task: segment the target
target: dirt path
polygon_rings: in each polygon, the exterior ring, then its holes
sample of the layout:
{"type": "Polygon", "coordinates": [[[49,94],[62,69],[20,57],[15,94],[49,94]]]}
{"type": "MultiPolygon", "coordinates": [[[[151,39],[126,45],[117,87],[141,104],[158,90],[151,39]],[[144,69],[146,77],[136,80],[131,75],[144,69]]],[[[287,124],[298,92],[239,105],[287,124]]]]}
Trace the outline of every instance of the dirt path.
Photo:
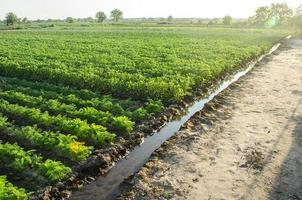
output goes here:
{"type": "Polygon", "coordinates": [[[177,135],[168,141],[152,155],[151,159],[139,173],[128,183],[131,188],[121,199],[225,199],[302,199],[302,39],[289,39],[275,54],[268,57],[261,63],[248,75],[222,93],[208,106],[206,111],[196,114],[177,135]]]}

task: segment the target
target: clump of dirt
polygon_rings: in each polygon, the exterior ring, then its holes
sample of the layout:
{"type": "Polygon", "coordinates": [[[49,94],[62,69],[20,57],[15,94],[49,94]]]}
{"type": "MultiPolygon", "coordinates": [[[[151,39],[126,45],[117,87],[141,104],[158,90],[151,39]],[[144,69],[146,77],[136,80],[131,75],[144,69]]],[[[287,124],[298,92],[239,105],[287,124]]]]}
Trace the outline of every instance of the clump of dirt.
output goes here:
{"type": "Polygon", "coordinates": [[[244,164],[240,165],[240,167],[244,168],[257,170],[261,171],[265,165],[264,158],[265,158],[263,153],[260,150],[252,148],[246,151],[244,156],[244,164]]]}

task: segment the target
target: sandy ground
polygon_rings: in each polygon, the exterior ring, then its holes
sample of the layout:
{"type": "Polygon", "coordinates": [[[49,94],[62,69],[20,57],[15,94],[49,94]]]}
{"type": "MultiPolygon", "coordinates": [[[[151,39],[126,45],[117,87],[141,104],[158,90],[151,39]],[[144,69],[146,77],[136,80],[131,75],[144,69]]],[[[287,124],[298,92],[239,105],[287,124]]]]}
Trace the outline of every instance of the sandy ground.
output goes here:
{"type": "Polygon", "coordinates": [[[121,199],[213,199],[293,199],[298,200],[302,199],[302,39],[290,39],[282,45],[278,51],[267,58],[237,83],[225,91],[210,104],[206,112],[201,112],[194,116],[178,134],[167,142],[152,155],[151,159],[139,173],[132,179],[128,183],[130,187],[121,199]]]}

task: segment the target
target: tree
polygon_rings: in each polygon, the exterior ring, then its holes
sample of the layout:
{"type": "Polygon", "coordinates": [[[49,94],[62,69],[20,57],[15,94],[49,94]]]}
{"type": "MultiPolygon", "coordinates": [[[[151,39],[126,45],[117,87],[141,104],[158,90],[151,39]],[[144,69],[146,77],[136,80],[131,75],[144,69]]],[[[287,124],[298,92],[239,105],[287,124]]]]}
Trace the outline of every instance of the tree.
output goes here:
{"type": "Polygon", "coordinates": [[[30,21],[25,17],[22,19],[22,23],[28,23],[30,21]]]}
{"type": "Polygon", "coordinates": [[[173,16],[171,15],[169,15],[167,19],[168,23],[169,22],[173,21],[173,16]]]}
{"type": "Polygon", "coordinates": [[[301,31],[302,31],[302,3],[296,10],[294,18],[294,23],[297,28],[301,31]]]}
{"type": "Polygon", "coordinates": [[[213,19],[212,21],[211,19],[208,23],[209,26],[214,25],[213,19]]]}
{"type": "Polygon", "coordinates": [[[296,9],[295,14],[297,16],[302,15],[302,4],[296,9]]]}
{"type": "Polygon", "coordinates": [[[74,21],[75,20],[71,17],[67,17],[65,21],[69,23],[73,23],[74,21]]]}
{"type": "Polygon", "coordinates": [[[293,15],[293,10],[285,3],[278,3],[276,4],[272,4],[270,8],[270,17],[275,17],[278,21],[279,24],[284,24],[288,23],[288,22],[293,15]]]}
{"type": "Polygon", "coordinates": [[[97,13],[96,16],[97,22],[101,23],[105,20],[106,20],[107,17],[105,13],[101,11],[97,13]]]}
{"type": "Polygon", "coordinates": [[[91,17],[89,17],[85,19],[85,21],[92,22],[94,22],[94,19],[91,17]]]}
{"type": "Polygon", "coordinates": [[[263,7],[259,7],[256,11],[256,13],[253,19],[253,24],[264,25],[269,19],[271,15],[271,12],[269,7],[265,6],[263,7]]]}
{"type": "Polygon", "coordinates": [[[12,25],[13,25],[18,22],[18,18],[17,15],[11,12],[9,12],[6,16],[6,24],[7,26],[12,25]]]}
{"type": "Polygon", "coordinates": [[[302,15],[298,15],[300,16],[295,17],[295,21],[294,22],[296,27],[301,31],[302,31],[302,15]]]}
{"type": "Polygon", "coordinates": [[[293,11],[291,8],[290,9],[286,3],[280,3],[282,4],[276,3],[278,4],[271,4],[271,6],[260,7],[256,10],[256,14],[253,16],[249,18],[249,23],[254,24],[260,25],[264,25],[267,27],[271,27],[275,26],[279,24],[287,24],[291,19],[293,15],[293,11]]]}
{"type": "Polygon", "coordinates": [[[232,20],[232,17],[228,15],[224,17],[223,20],[223,24],[226,25],[230,25],[232,20]]]}
{"type": "Polygon", "coordinates": [[[115,9],[111,11],[111,18],[115,21],[117,22],[118,21],[122,19],[123,17],[123,12],[122,11],[118,9],[115,9]]]}

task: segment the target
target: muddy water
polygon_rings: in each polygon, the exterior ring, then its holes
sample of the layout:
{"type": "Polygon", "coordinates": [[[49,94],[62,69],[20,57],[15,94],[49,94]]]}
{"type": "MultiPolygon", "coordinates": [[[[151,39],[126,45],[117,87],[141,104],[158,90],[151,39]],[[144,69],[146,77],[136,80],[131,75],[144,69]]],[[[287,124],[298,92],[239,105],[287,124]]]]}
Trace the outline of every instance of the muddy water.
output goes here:
{"type": "MultiPolygon", "coordinates": [[[[205,98],[195,102],[194,104],[187,109],[187,113],[179,119],[169,122],[158,132],[153,135],[146,138],[144,142],[141,146],[137,147],[125,158],[120,160],[110,171],[106,176],[102,176],[84,188],[83,191],[78,191],[74,192],[71,198],[73,200],[98,200],[107,199],[105,200],[115,199],[118,194],[119,194],[120,190],[119,186],[124,180],[130,176],[135,173],[146,163],[153,151],[160,147],[164,142],[178,132],[182,125],[186,123],[194,114],[202,109],[207,102],[211,101],[214,97],[252,69],[258,61],[262,60],[265,56],[261,56],[258,60],[249,63],[246,69],[237,73],[228,79],[224,81],[219,85],[215,91],[205,98]]],[[[280,43],[274,45],[268,54],[270,54],[280,47],[280,43]]]]}

